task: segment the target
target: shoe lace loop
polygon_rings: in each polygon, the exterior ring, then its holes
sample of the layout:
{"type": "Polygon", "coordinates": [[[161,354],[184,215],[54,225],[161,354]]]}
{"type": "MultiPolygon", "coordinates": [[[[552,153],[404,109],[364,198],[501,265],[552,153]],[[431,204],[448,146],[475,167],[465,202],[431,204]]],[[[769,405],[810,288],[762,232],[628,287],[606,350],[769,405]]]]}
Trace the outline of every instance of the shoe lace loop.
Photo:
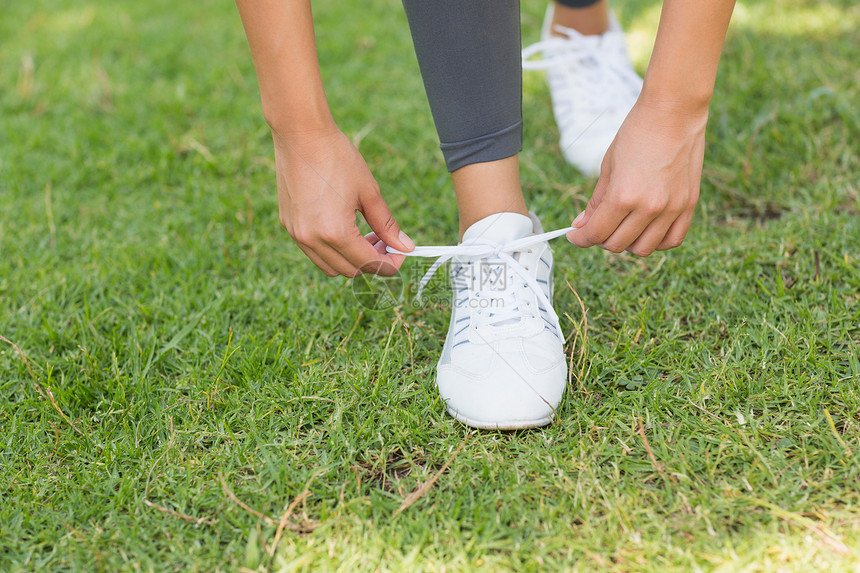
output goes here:
{"type": "MultiPolygon", "coordinates": [[[[532,235],[504,243],[500,243],[481,238],[465,241],[457,246],[420,246],[409,252],[400,251],[392,247],[387,247],[388,252],[409,256],[437,258],[419,282],[417,298],[421,298],[423,290],[439,268],[454,257],[464,257],[471,260],[478,259],[482,262],[505,262],[509,272],[522,281],[533,291],[546,310],[553,323],[560,331],[559,318],[545,293],[531,273],[513,255],[530,247],[559,237],[571,231],[573,226],[549,232],[532,235]]],[[[497,324],[513,318],[520,309],[521,301],[517,298],[507,313],[494,309],[485,321],[490,324],[497,324]]],[[[512,297],[518,297],[517,288],[513,288],[509,291],[512,297]]],[[[487,291],[475,291],[479,297],[487,291]]]]}

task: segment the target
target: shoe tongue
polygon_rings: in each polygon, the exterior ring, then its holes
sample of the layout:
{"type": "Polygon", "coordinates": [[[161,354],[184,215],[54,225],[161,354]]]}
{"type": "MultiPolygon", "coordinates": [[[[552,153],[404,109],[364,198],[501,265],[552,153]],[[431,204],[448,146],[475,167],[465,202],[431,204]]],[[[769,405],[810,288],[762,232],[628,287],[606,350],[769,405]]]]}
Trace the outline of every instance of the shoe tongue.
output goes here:
{"type": "MultiPolygon", "coordinates": [[[[489,241],[502,244],[528,236],[533,232],[534,225],[529,217],[515,213],[499,213],[487,217],[476,222],[465,231],[462,242],[473,241],[489,241]]],[[[497,327],[508,327],[520,323],[523,317],[514,317],[493,323],[497,327]]],[[[489,311],[489,316],[493,317],[495,313],[489,311]]],[[[496,290],[492,288],[488,290],[496,290]]]]}
{"type": "Polygon", "coordinates": [[[515,213],[499,213],[483,218],[472,225],[464,232],[463,242],[472,241],[490,241],[503,244],[530,235],[533,231],[533,223],[529,217],[515,213]]]}

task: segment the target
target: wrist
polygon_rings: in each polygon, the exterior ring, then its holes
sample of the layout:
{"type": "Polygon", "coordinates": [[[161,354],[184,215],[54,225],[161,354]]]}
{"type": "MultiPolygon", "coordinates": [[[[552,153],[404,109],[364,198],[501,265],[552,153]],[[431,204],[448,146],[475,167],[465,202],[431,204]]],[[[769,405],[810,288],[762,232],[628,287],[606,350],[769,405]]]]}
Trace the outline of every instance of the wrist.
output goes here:
{"type": "Polygon", "coordinates": [[[283,110],[264,105],[263,110],[264,118],[274,135],[288,139],[293,136],[301,136],[320,133],[329,133],[338,129],[327,106],[315,106],[308,109],[296,110],[283,110]]]}
{"type": "Polygon", "coordinates": [[[710,103],[713,93],[713,89],[696,89],[688,85],[683,88],[676,88],[661,82],[651,81],[646,77],[639,100],[641,104],[650,109],[677,115],[683,119],[698,118],[707,119],[710,103]]]}
{"type": "Polygon", "coordinates": [[[270,127],[276,150],[286,148],[297,150],[305,150],[300,153],[336,145],[337,138],[344,137],[336,123],[332,122],[328,125],[310,126],[306,125],[302,127],[290,126],[283,129],[277,129],[270,127]]]}

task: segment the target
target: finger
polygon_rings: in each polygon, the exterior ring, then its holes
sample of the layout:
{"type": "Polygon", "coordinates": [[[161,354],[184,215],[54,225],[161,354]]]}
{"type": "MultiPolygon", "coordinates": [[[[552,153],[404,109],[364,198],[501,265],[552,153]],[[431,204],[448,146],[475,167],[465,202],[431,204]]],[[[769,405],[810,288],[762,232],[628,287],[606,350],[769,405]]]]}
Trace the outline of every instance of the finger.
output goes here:
{"type": "Polygon", "coordinates": [[[390,255],[393,260],[399,261],[399,264],[402,264],[406,257],[395,253],[390,253],[387,249],[388,245],[377,236],[375,232],[372,232],[365,235],[364,238],[373,245],[375,250],[381,255],[390,255]]]}
{"type": "Polygon", "coordinates": [[[568,233],[567,238],[574,244],[580,247],[585,248],[604,243],[616,230],[619,226],[626,218],[630,211],[610,208],[606,203],[602,203],[584,225],[568,233]]]}
{"type": "Polygon", "coordinates": [[[667,250],[681,246],[687,234],[692,222],[694,211],[691,209],[680,215],[669,228],[665,235],[657,247],[657,250],[667,250]]]}
{"type": "Polygon", "coordinates": [[[404,256],[379,253],[367,239],[360,234],[357,226],[353,226],[351,233],[339,241],[330,241],[327,245],[357,271],[368,272],[388,276],[395,274],[401,266],[404,256]]]}
{"type": "Polygon", "coordinates": [[[394,253],[388,253],[386,242],[379,240],[373,245],[375,250],[382,256],[388,256],[391,260],[398,270],[402,265],[403,262],[407,256],[394,253]]]}
{"type": "Polygon", "coordinates": [[[371,232],[363,236],[372,245],[379,255],[392,257],[391,259],[399,269],[406,257],[395,253],[390,253],[387,249],[388,245],[384,241],[379,238],[375,232],[371,232]]]}
{"type": "Polygon", "coordinates": [[[341,274],[330,266],[311,249],[301,244],[296,243],[303,252],[311,261],[314,265],[321,269],[327,276],[332,277],[338,276],[341,274]]]}
{"type": "Polygon", "coordinates": [[[316,252],[324,261],[341,275],[350,278],[363,274],[358,266],[354,264],[345,257],[337,249],[327,245],[322,245],[316,248],[316,252]]]}
{"type": "Polygon", "coordinates": [[[641,234],[647,226],[647,222],[644,222],[634,214],[630,214],[605,240],[597,244],[600,248],[617,254],[622,252],[628,248],[641,234]]]}
{"type": "MultiPolygon", "coordinates": [[[[658,227],[662,224],[662,231],[664,235],[674,217],[663,214],[662,217],[658,210],[638,209],[631,212],[612,234],[600,244],[601,247],[612,252],[619,253],[629,249],[653,224],[658,223],[658,227]]],[[[657,240],[662,239],[662,234],[657,240]]]]}
{"type": "Polygon", "coordinates": [[[573,221],[571,226],[578,229],[586,225],[602,202],[602,200],[608,186],[608,176],[602,176],[598,181],[593,193],[585,208],[573,221]]]}
{"type": "Polygon", "coordinates": [[[656,218],[651,224],[627,247],[626,250],[638,256],[643,257],[647,256],[654,252],[663,240],[675,220],[672,216],[656,218]]]}
{"type": "Polygon", "coordinates": [[[375,246],[377,242],[381,241],[381,240],[375,232],[371,231],[371,232],[363,236],[369,242],[375,246]]]}
{"type": "Polygon", "coordinates": [[[364,265],[359,269],[362,275],[366,273],[384,276],[392,276],[398,272],[399,268],[394,266],[390,263],[377,260],[369,262],[364,265]]]}
{"type": "Polygon", "coordinates": [[[375,232],[371,232],[363,236],[369,242],[380,255],[384,255],[388,254],[387,247],[388,246],[383,240],[379,238],[375,232]]]}
{"type": "Polygon", "coordinates": [[[413,250],[415,246],[414,242],[400,228],[380,193],[376,192],[369,192],[366,197],[362,197],[360,209],[365,219],[377,236],[391,246],[399,250],[406,252],[413,250]]]}
{"type": "MultiPolygon", "coordinates": [[[[299,227],[293,226],[289,231],[294,241],[309,258],[329,276],[343,275],[348,277],[355,276],[358,272],[357,265],[351,264],[340,254],[338,248],[333,248],[332,243],[338,242],[343,231],[334,226],[328,227],[324,229],[319,226],[308,226],[304,224],[299,227]]],[[[358,234],[354,220],[350,222],[358,234]]]]}
{"type": "Polygon", "coordinates": [[[387,253],[387,245],[381,240],[377,240],[373,245],[375,250],[381,255],[383,255],[387,253]]]}

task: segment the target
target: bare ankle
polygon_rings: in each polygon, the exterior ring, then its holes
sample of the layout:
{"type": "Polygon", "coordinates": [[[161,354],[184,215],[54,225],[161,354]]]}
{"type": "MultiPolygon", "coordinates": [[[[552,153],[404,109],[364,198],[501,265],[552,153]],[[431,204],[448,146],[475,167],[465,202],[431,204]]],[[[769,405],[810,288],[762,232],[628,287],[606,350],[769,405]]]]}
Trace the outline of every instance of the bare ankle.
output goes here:
{"type": "Polygon", "coordinates": [[[519,169],[518,156],[513,156],[495,161],[468,165],[451,173],[457,199],[460,222],[459,229],[461,239],[466,229],[474,223],[486,217],[497,213],[508,212],[527,215],[528,213],[519,178],[519,169]]]}
{"type": "MultiPolygon", "coordinates": [[[[607,0],[599,0],[598,2],[589,6],[578,8],[568,6],[555,2],[552,24],[554,29],[556,25],[567,28],[571,28],[584,35],[597,35],[605,33],[609,28],[609,13],[607,0]]],[[[552,35],[562,35],[552,31],[552,35]]]]}

